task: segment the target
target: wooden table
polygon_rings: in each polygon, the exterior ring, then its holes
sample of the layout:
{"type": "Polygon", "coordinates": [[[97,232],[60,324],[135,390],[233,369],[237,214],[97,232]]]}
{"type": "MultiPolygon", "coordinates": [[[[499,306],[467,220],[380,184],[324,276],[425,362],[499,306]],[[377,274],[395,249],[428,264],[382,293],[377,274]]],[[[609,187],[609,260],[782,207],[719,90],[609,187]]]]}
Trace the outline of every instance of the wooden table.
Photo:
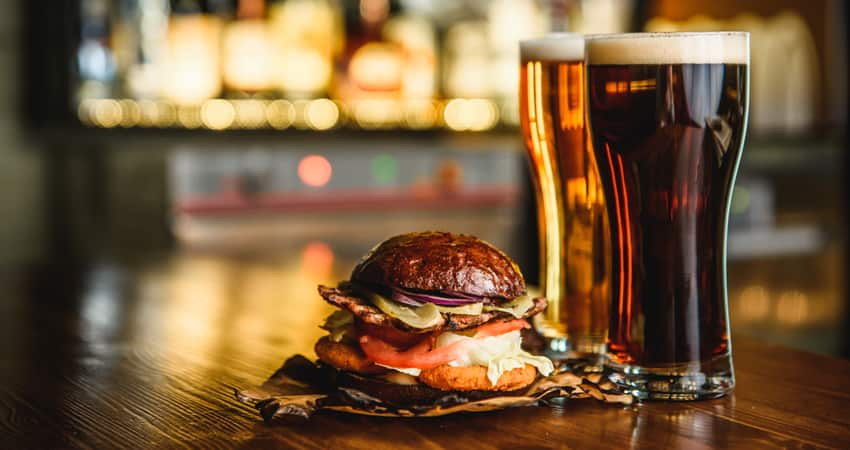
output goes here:
{"type": "Polygon", "coordinates": [[[83,268],[62,267],[31,272],[0,273],[0,399],[0,448],[158,448],[163,447],[244,448],[530,448],[547,447],[588,448],[720,448],[823,447],[850,448],[850,363],[735,337],[733,347],[739,385],[733,395],[718,400],[686,403],[646,403],[631,407],[606,405],[589,400],[571,401],[559,408],[535,407],[429,419],[390,419],[320,413],[304,424],[264,424],[254,410],[233,400],[233,388],[257,385],[292,353],[312,354],[311,345],[322,332],[315,325],[329,310],[314,293],[313,285],[340,277],[337,270],[314,270],[285,258],[248,261],[201,256],[184,256],[127,266],[108,264],[83,268]]]}

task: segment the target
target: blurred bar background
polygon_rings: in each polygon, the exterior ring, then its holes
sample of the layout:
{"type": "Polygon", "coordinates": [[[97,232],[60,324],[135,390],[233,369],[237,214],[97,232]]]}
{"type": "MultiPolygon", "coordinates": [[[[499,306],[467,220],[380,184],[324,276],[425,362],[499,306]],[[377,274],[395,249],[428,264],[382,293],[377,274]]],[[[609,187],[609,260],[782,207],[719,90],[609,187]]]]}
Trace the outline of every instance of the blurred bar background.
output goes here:
{"type": "MultiPolygon", "coordinates": [[[[734,332],[826,354],[850,356],[846,217],[848,9],[843,1],[501,0],[62,0],[54,2],[13,1],[0,3],[0,96],[0,183],[0,282],[26,276],[50,284],[56,274],[79,274],[97,319],[120,315],[121,291],[114,285],[123,273],[135,273],[134,290],[163,297],[164,310],[186,311],[182,304],[218,312],[291,295],[314,296],[315,283],[343,279],[361,254],[388,235],[414,230],[438,229],[475,234],[503,248],[519,262],[531,283],[537,275],[534,203],[517,121],[518,40],[551,31],[606,32],[697,30],[742,30],[751,32],[753,86],[749,134],[733,202],[729,247],[730,308],[734,332]]],[[[325,310],[317,301],[317,311],[304,311],[314,323],[325,310]]]]}

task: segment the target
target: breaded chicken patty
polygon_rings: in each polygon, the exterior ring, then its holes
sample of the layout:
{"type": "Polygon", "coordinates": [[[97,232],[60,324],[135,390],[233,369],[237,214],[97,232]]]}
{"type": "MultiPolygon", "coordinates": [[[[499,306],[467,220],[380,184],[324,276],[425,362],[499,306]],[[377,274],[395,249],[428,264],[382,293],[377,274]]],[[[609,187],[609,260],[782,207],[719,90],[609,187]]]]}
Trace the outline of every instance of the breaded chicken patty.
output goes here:
{"type": "Polygon", "coordinates": [[[537,368],[527,364],[525,366],[508,371],[502,374],[494,386],[487,377],[487,368],[483,366],[455,367],[443,365],[429,369],[422,370],[419,376],[419,380],[431,387],[443,390],[454,390],[463,391],[480,390],[511,391],[523,388],[531,384],[537,378],[537,368]]]}
{"type": "Polygon", "coordinates": [[[319,339],[316,343],[314,349],[320,360],[336,368],[363,374],[379,374],[387,371],[387,369],[373,364],[356,344],[350,344],[342,342],[335,342],[326,336],[319,339]]]}

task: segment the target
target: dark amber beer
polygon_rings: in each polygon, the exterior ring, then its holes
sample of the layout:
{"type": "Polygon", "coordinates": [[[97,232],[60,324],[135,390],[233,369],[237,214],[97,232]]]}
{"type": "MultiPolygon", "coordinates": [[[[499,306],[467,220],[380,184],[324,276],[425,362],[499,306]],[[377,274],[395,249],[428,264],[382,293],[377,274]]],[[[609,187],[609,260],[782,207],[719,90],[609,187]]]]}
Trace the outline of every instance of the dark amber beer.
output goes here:
{"type": "Polygon", "coordinates": [[[536,326],[550,341],[550,348],[554,353],[604,354],[607,328],[610,268],[606,216],[601,185],[592,153],[589,147],[586,126],[586,95],[584,56],[584,36],[569,34],[556,34],[521,42],[520,89],[520,114],[537,199],[541,265],[541,287],[550,304],[536,326]]]}
{"type": "Polygon", "coordinates": [[[746,129],[749,92],[748,82],[749,42],[747,33],[642,33],[592,37],[587,44],[589,123],[611,223],[613,281],[608,348],[609,362],[616,372],[614,379],[642,397],[684,400],[721,396],[734,387],[727,307],[726,276],[726,242],[729,205],[746,129]]]}

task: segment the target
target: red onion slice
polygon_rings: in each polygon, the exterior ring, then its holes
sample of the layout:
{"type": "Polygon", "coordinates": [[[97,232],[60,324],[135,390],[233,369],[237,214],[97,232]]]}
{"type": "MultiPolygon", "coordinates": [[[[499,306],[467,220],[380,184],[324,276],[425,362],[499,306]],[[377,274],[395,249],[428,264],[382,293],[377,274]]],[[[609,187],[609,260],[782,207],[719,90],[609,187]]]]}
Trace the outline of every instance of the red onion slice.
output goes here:
{"type": "Polygon", "coordinates": [[[444,306],[460,306],[475,303],[482,302],[483,298],[472,296],[467,294],[446,296],[424,293],[414,292],[399,288],[393,288],[393,299],[396,299],[397,293],[399,298],[403,298],[417,302],[421,304],[426,302],[444,306]]]}
{"type": "Polygon", "coordinates": [[[392,294],[392,300],[396,301],[396,302],[411,306],[418,307],[423,305],[424,303],[416,300],[405,294],[396,289],[393,289],[392,294]]]}
{"type": "Polygon", "coordinates": [[[477,301],[475,302],[479,302],[485,300],[481,297],[470,294],[460,292],[452,291],[447,291],[446,294],[451,297],[455,297],[467,299],[477,301]]]}

